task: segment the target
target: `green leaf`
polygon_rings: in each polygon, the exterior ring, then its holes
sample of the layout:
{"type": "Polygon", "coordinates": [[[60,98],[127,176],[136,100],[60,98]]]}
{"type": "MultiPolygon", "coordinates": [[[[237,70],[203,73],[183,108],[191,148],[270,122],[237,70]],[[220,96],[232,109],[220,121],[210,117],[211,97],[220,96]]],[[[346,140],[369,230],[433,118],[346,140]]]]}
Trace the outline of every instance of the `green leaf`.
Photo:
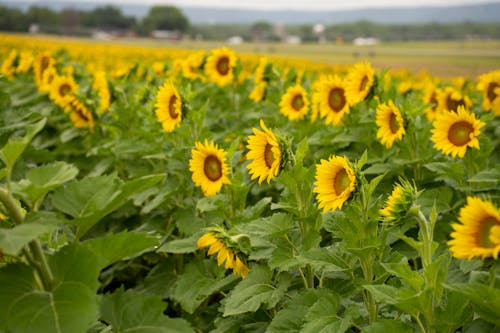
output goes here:
{"type": "Polygon", "coordinates": [[[152,249],[157,246],[159,242],[157,238],[145,233],[137,232],[130,232],[124,231],[116,234],[109,234],[102,237],[90,239],[82,243],[82,245],[96,254],[100,257],[102,261],[101,266],[104,267],[124,258],[138,255],[147,250],[152,249]]]}
{"type": "MultiPolygon", "coordinates": [[[[278,301],[282,298],[290,283],[289,279],[282,279],[276,287],[272,282],[272,272],[265,266],[253,266],[246,278],[239,283],[233,290],[229,296],[224,301],[223,307],[224,311],[223,315],[228,316],[240,314],[247,312],[256,312],[263,304],[266,309],[274,307],[278,301]]],[[[287,276],[283,274],[281,276],[287,276]]]]}
{"type": "Polygon", "coordinates": [[[335,250],[335,247],[331,247],[329,248],[314,248],[306,252],[299,254],[296,258],[299,267],[304,267],[309,265],[316,270],[324,272],[338,272],[345,271],[350,269],[348,265],[343,260],[335,250]]]}
{"type": "Polygon", "coordinates": [[[0,151],[0,158],[4,162],[8,169],[12,169],[14,164],[24,151],[35,135],[42,130],[46,123],[47,119],[45,117],[36,123],[26,126],[26,133],[24,137],[18,138],[11,138],[7,143],[0,151]]]}
{"type": "Polygon", "coordinates": [[[308,141],[308,137],[306,137],[300,141],[297,147],[296,153],[295,156],[296,162],[302,164],[303,160],[309,149],[308,141]]]}
{"type": "Polygon", "coordinates": [[[424,282],[423,277],[417,272],[412,270],[407,262],[402,262],[400,263],[381,263],[385,270],[389,273],[400,278],[405,284],[410,286],[416,290],[418,290],[423,286],[424,282]]]}
{"type": "Polygon", "coordinates": [[[167,317],[163,313],[167,305],[163,303],[160,296],[140,293],[132,290],[126,290],[120,289],[111,294],[108,294],[103,297],[100,309],[100,319],[109,324],[115,332],[152,333],[194,333],[194,331],[184,319],[167,317]]]}
{"type": "Polygon", "coordinates": [[[51,164],[29,169],[26,174],[26,179],[18,183],[14,189],[33,202],[46,195],[50,191],[75,178],[79,171],[75,166],[59,161],[51,164]]]}
{"type": "Polygon", "coordinates": [[[436,309],[436,328],[438,332],[449,332],[451,333],[456,332],[459,327],[463,325],[463,323],[470,322],[473,316],[473,312],[469,301],[464,301],[462,294],[452,291],[448,291],[446,294],[445,302],[443,302],[443,306],[436,309]]]}
{"type": "Polygon", "coordinates": [[[191,314],[211,295],[227,287],[239,279],[236,275],[229,275],[225,277],[221,274],[215,275],[211,271],[214,267],[214,262],[212,261],[200,263],[201,262],[191,261],[185,268],[185,272],[177,280],[173,296],[174,299],[179,302],[184,310],[191,314]]]}
{"type": "Polygon", "coordinates": [[[0,229],[0,247],[5,253],[13,255],[17,255],[20,251],[26,244],[42,235],[53,231],[57,229],[57,225],[52,224],[32,223],[23,223],[14,227],[10,229],[0,229]]]}
{"type": "Polygon", "coordinates": [[[245,224],[241,227],[242,232],[265,237],[278,237],[286,234],[286,232],[294,227],[293,219],[292,216],[284,213],[276,213],[269,217],[259,219],[249,223],[245,224]]]}
{"type": "Polygon", "coordinates": [[[485,320],[494,324],[500,326],[500,289],[488,286],[482,284],[472,283],[465,284],[464,282],[459,284],[446,284],[444,285],[446,289],[456,292],[468,298],[473,303],[475,311],[485,320]]]}
{"type": "Polygon", "coordinates": [[[305,289],[296,294],[285,304],[284,308],[277,313],[267,328],[266,333],[278,333],[285,332],[290,333],[299,332],[306,314],[310,308],[318,299],[320,291],[313,289],[305,289]]]}
{"type": "Polygon", "coordinates": [[[63,248],[48,260],[54,278],[52,291],[42,291],[35,288],[34,274],[31,269],[21,265],[10,265],[0,271],[0,308],[6,319],[1,321],[7,327],[6,331],[15,333],[19,332],[62,333],[70,332],[79,333],[85,333],[97,317],[98,309],[98,297],[96,293],[98,285],[98,276],[99,272],[98,259],[93,253],[78,245],[71,245],[63,248]],[[16,278],[11,278],[14,273],[16,278]]]}
{"type": "Polygon", "coordinates": [[[350,325],[350,321],[339,318],[337,314],[340,300],[338,296],[326,290],[320,292],[318,299],[309,309],[305,316],[305,321],[300,332],[305,333],[324,332],[322,333],[333,332],[344,332],[350,325]]]}
{"type": "Polygon", "coordinates": [[[90,178],[88,177],[78,181],[71,182],[66,186],[55,191],[52,197],[52,203],[55,208],[75,218],[71,222],[77,226],[76,238],[78,239],[83,235],[94,225],[105,216],[117,209],[128,201],[133,194],[146,190],[164,178],[164,175],[154,175],[137,178],[124,183],[115,175],[102,176],[90,178]]]}
{"type": "Polygon", "coordinates": [[[202,235],[199,233],[197,233],[188,238],[172,240],[164,244],[158,248],[157,252],[172,253],[190,253],[195,252],[198,248],[196,243],[198,238],[202,235]]]}
{"type": "Polygon", "coordinates": [[[362,329],[361,333],[386,333],[390,332],[407,333],[411,333],[416,332],[414,328],[405,323],[400,320],[384,319],[378,319],[377,322],[371,324],[367,326],[362,329]]]}
{"type": "Polygon", "coordinates": [[[362,155],[359,159],[357,163],[357,167],[360,171],[366,163],[368,158],[367,154],[367,150],[365,150],[362,155]]]}

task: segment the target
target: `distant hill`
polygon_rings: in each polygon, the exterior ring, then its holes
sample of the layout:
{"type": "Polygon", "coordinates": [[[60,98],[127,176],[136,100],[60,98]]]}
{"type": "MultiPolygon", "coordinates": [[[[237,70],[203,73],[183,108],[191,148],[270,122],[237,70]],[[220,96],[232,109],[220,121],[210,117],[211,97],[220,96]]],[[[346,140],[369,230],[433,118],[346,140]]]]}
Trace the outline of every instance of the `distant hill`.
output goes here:
{"type": "MultiPolygon", "coordinates": [[[[448,23],[469,21],[474,22],[500,22],[500,3],[489,3],[485,4],[463,5],[446,7],[436,6],[432,7],[396,8],[397,7],[326,11],[267,10],[219,9],[204,7],[197,7],[179,6],[193,24],[232,24],[236,23],[247,24],[259,21],[265,21],[284,24],[316,23],[331,24],[353,22],[363,20],[380,23],[424,23],[433,22],[448,23]]],[[[73,2],[41,0],[34,1],[24,0],[0,0],[0,4],[25,10],[32,5],[45,6],[57,10],[69,7],[84,10],[90,10],[105,3],[73,2]]],[[[115,6],[120,7],[125,15],[140,18],[146,15],[151,6],[140,4],[112,4],[115,6]]]]}

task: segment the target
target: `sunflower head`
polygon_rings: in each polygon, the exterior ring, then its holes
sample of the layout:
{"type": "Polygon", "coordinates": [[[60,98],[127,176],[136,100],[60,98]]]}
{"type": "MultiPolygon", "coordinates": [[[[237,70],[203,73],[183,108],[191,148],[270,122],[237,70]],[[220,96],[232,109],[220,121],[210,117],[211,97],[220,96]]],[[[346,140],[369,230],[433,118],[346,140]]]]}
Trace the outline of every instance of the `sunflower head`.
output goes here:
{"type": "Polygon", "coordinates": [[[247,167],[251,175],[251,179],[258,179],[260,185],[265,179],[269,183],[271,179],[277,176],[281,170],[284,157],[281,141],[271,130],[267,128],[263,120],[260,120],[260,126],[262,130],[253,127],[253,135],[248,136],[248,147],[247,159],[252,161],[247,167]]]}
{"type": "Polygon", "coordinates": [[[394,142],[402,139],[405,133],[404,120],[401,112],[398,107],[397,108],[391,100],[386,104],[378,104],[376,111],[376,123],[378,127],[377,136],[380,140],[387,148],[391,148],[394,142]]]}
{"type": "Polygon", "coordinates": [[[471,108],[472,104],[470,98],[459,90],[453,87],[445,87],[439,97],[440,98],[439,103],[439,110],[446,110],[450,111],[457,112],[458,108],[462,107],[468,110],[471,108]]]}
{"type": "Polygon", "coordinates": [[[351,97],[351,101],[352,105],[356,104],[366,99],[374,85],[375,79],[375,72],[373,68],[369,62],[362,62],[364,63],[359,63],[353,66],[347,77],[346,89],[351,97]]]}
{"type": "Polygon", "coordinates": [[[500,70],[496,70],[482,75],[478,77],[477,90],[481,91],[484,99],[482,104],[485,111],[494,111],[496,116],[500,116],[500,70]]]}
{"type": "Polygon", "coordinates": [[[451,234],[451,239],[448,244],[454,257],[466,259],[493,257],[497,261],[500,250],[500,209],[490,201],[475,197],[467,197],[467,205],[461,209],[458,219],[460,223],[455,223],[451,225],[454,230],[451,234]]]}
{"type": "Polygon", "coordinates": [[[69,76],[56,76],[52,81],[49,94],[50,99],[54,101],[58,105],[63,108],[70,102],[74,99],[74,93],[78,91],[78,86],[74,81],[73,77],[69,76]]]}
{"type": "Polygon", "coordinates": [[[160,87],[156,96],[155,111],[156,116],[158,120],[162,125],[163,129],[167,132],[172,132],[176,127],[180,126],[182,120],[183,114],[182,110],[183,110],[182,100],[177,90],[170,81],[166,81],[164,85],[160,87]]]}
{"type": "Polygon", "coordinates": [[[318,164],[316,165],[315,184],[314,192],[317,194],[317,199],[319,203],[319,208],[326,212],[330,210],[334,210],[342,207],[344,203],[348,200],[356,188],[357,181],[355,171],[346,157],[332,156],[327,160],[323,160],[318,164]]]}
{"type": "Polygon", "coordinates": [[[197,240],[197,245],[200,249],[208,247],[207,255],[217,255],[217,261],[219,266],[223,265],[227,269],[232,269],[234,274],[245,278],[249,271],[248,266],[243,258],[243,254],[238,245],[238,242],[234,240],[243,235],[238,235],[235,237],[230,237],[226,231],[220,227],[213,227],[211,228],[207,228],[207,232],[197,240]]]}
{"type": "Polygon", "coordinates": [[[197,142],[195,144],[196,148],[192,150],[192,156],[189,162],[189,168],[192,173],[192,179],[195,184],[201,188],[205,196],[209,197],[217,194],[221,189],[223,184],[229,184],[231,183],[228,177],[229,173],[229,167],[226,162],[226,152],[223,150],[218,148],[216,144],[205,140],[205,143],[197,142]]]}
{"type": "Polygon", "coordinates": [[[187,78],[192,80],[199,79],[203,79],[203,68],[205,64],[206,58],[204,51],[199,51],[190,54],[182,63],[182,72],[183,76],[187,78]]]}
{"type": "Polygon", "coordinates": [[[231,50],[227,48],[223,47],[218,49],[213,50],[207,58],[206,63],[204,68],[206,74],[210,81],[215,83],[220,86],[225,86],[233,82],[234,72],[234,68],[236,64],[237,59],[235,53],[231,50]]]}
{"type": "Polygon", "coordinates": [[[350,113],[350,108],[351,98],[342,80],[337,76],[330,76],[320,80],[317,85],[317,96],[313,97],[314,102],[319,103],[319,112],[321,117],[326,118],[325,120],[327,124],[332,124],[336,126],[341,124],[344,114],[350,113]]]}
{"type": "Polygon", "coordinates": [[[296,86],[289,87],[284,95],[283,95],[279,104],[281,113],[286,116],[291,120],[300,120],[304,118],[308,111],[309,105],[309,101],[307,97],[307,93],[303,87],[299,85],[294,85],[296,86]]]}
{"type": "Polygon", "coordinates": [[[75,97],[73,97],[66,107],[65,110],[66,113],[69,113],[70,118],[76,128],[88,128],[92,131],[94,127],[94,118],[92,114],[86,106],[80,100],[75,97]]]}
{"type": "Polygon", "coordinates": [[[408,180],[401,179],[398,184],[395,185],[391,194],[386,201],[385,207],[379,211],[381,217],[381,221],[387,225],[392,226],[399,224],[408,214],[411,208],[418,197],[419,193],[416,188],[415,184],[411,184],[408,180]]]}
{"type": "Polygon", "coordinates": [[[480,133],[480,129],[485,125],[485,123],[477,119],[474,114],[469,111],[467,111],[462,107],[458,107],[457,112],[449,111],[444,111],[438,114],[434,120],[431,140],[434,142],[434,147],[447,155],[457,156],[463,158],[468,147],[479,149],[479,142],[478,137],[480,133]]]}

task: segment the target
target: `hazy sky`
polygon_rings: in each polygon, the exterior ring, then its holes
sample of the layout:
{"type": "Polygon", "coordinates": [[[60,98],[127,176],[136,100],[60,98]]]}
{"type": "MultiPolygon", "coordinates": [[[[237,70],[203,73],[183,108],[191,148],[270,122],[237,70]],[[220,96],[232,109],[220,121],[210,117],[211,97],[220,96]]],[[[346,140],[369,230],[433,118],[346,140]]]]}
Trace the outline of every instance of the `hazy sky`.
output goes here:
{"type": "Polygon", "coordinates": [[[101,4],[108,3],[126,3],[130,4],[134,3],[147,4],[170,4],[178,6],[196,6],[211,7],[234,8],[271,9],[309,9],[313,10],[324,9],[344,9],[370,7],[409,7],[435,5],[440,6],[500,2],[500,0],[349,0],[267,0],[100,0],[65,0],[69,2],[93,2],[101,4]]]}

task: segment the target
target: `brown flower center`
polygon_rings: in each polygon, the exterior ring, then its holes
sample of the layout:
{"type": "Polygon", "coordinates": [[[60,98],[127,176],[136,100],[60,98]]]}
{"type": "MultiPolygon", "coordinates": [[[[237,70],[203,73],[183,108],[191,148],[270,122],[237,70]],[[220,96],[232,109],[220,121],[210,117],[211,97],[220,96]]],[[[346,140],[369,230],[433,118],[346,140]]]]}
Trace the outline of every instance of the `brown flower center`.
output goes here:
{"type": "Polygon", "coordinates": [[[490,82],[488,86],[487,92],[487,96],[490,102],[493,102],[496,98],[498,96],[495,92],[495,89],[500,86],[497,82],[490,82]]]}
{"type": "Polygon", "coordinates": [[[397,133],[400,128],[400,126],[396,116],[393,112],[391,112],[389,122],[389,126],[390,130],[393,134],[397,133]]]}
{"type": "Polygon", "coordinates": [[[180,113],[176,112],[176,108],[175,106],[177,99],[176,95],[172,95],[170,98],[169,102],[168,111],[172,119],[176,119],[179,115],[179,114],[180,113]]]}
{"type": "Polygon", "coordinates": [[[275,160],[274,155],[272,151],[272,145],[268,143],[267,142],[264,151],[264,157],[265,163],[268,168],[271,168],[273,163],[275,160]]]}
{"type": "Polygon", "coordinates": [[[366,86],[368,82],[368,77],[365,75],[361,81],[359,88],[359,90],[360,92],[365,90],[366,86]]]}
{"type": "Polygon", "coordinates": [[[346,103],[346,97],[345,99],[344,89],[336,87],[332,89],[329,93],[329,95],[328,99],[329,105],[334,112],[338,112],[342,110],[344,107],[346,103]]]}
{"type": "Polygon", "coordinates": [[[63,83],[59,88],[58,93],[59,91],[59,95],[63,97],[68,94],[71,90],[71,86],[69,84],[65,83],[63,83]]]}
{"type": "Polygon", "coordinates": [[[448,139],[453,145],[458,146],[462,146],[466,144],[471,141],[470,135],[474,130],[473,126],[469,122],[463,121],[458,122],[449,127],[448,135],[448,139]]]}
{"type": "Polygon", "coordinates": [[[207,178],[211,181],[216,181],[222,177],[222,164],[220,160],[215,156],[214,155],[210,155],[205,158],[204,163],[204,172],[207,178]]]}
{"type": "Polygon", "coordinates": [[[216,68],[217,70],[220,75],[227,75],[229,71],[229,58],[225,56],[219,59],[216,65],[216,68]]]}
{"type": "Polygon", "coordinates": [[[429,103],[434,105],[430,108],[434,111],[436,110],[438,103],[437,99],[436,92],[434,91],[431,96],[429,100],[429,103]]]}
{"type": "Polygon", "coordinates": [[[48,68],[50,60],[50,58],[46,56],[43,56],[40,63],[40,75],[43,75],[43,72],[48,68]]]}
{"type": "Polygon", "coordinates": [[[304,105],[305,104],[303,98],[301,94],[296,94],[292,99],[291,105],[294,110],[298,111],[302,110],[301,109],[304,105]]]}
{"type": "Polygon", "coordinates": [[[341,195],[349,186],[351,182],[346,170],[343,168],[335,175],[334,182],[334,190],[336,194],[337,195],[341,195]]]}
{"type": "Polygon", "coordinates": [[[459,106],[461,106],[465,107],[465,101],[463,98],[459,99],[454,99],[449,94],[446,100],[446,104],[449,111],[453,111],[456,112],[459,106]]]}
{"type": "Polygon", "coordinates": [[[500,222],[495,217],[491,216],[487,216],[487,217],[480,221],[479,229],[477,235],[477,240],[479,245],[483,247],[493,247],[497,244],[494,242],[500,226],[500,222]]]}

